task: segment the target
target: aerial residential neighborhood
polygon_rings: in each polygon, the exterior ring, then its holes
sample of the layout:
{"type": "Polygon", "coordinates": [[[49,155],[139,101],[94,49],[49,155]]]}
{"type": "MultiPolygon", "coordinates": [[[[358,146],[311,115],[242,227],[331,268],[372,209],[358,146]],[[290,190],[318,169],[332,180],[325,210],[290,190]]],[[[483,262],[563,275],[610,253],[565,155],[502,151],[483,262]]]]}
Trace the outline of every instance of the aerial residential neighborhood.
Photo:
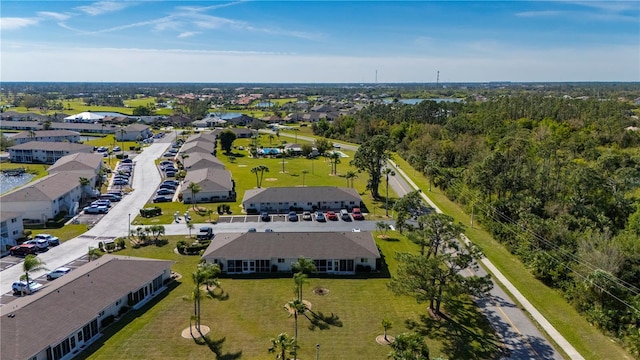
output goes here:
{"type": "Polygon", "coordinates": [[[226,359],[562,360],[640,359],[640,50],[640,9],[635,1],[274,1],[2,1],[2,80],[0,84],[0,359],[55,360],[88,359],[226,359]]]}

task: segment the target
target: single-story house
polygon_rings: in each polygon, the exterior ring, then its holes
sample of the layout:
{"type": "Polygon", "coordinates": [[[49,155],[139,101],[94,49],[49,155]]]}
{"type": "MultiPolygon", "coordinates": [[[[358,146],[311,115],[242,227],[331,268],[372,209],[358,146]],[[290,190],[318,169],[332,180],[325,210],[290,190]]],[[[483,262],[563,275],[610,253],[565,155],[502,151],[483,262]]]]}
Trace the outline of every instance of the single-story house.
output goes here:
{"type": "Polygon", "coordinates": [[[33,141],[24,143],[7,148],[10,155],[10,161],[16,163],[27,163],[52,164],[64,156],[72,154],[81,153],[90,154],[94,150],[92,146],[74,143],[64,142],[38,141],[33,141]]]}
{"type": "Polygon", "coordinates": [[[115,131],[116,141],[137,141],[146,139],[153,136],[150,126],[136,123],[137,124],[132,124],[122,128],[116,129],[115,131]]]}
{"type": "Polygon", "coordinates": [[[212,142],[201,140],[195,140],[197,141],[185,142],[180,149],[179,153],[190,156],[196,153],[212,154],[214,150],[214,143],[212,142]]]}
{"type": "Polygon", "coordinates": [[[101,336],[104,329],[124,312],[130,309],[138,309],[167,289],[166,284],[170,281],[172,261],[109,255],[105,255],[100,258],[75,269],[64,276],[52,282],[36,293],[13,300],[10,304],[0,308],[2,346],[0,350],[0,359],[19,359],[44,360],[71,359],[83,349],[101,336]]]}
{"type": "Polygon", "coordinates": [[[76,173],[59,172],[49,175],[4,194],[0,196],[0,202],[2,205],[3,209],[10,209],[15,212],[21,212],[25,223],[41,224],[53,218],[61,212],[65,212],[70,215],[75,215],[78,211],[79,203],[82,193],[82,188],[79,180],[80,176],[76,173]]]}
{"type": "Polygon", "coordinates": [[[208,153],[195,152],[186,157],[182,161],[184,169],[188,172],[206,168],[224,169],[225,167],[224,163],[214,156],[208,153]]]}
{"type": "Polygon", "coordinates": [[[114,134],[117,127],[114,125],[101,124],[89,123],[75,123],[57,122],[53,122],[49,125],[52,130],[69,130],[84,133],[112,134],[114,134]]]}
{"type": "Polygon", "coordinates": [[[288,212],[293,210],[300,211],[331,210],[336,211],[343,209],[351,209],[354,207],[362,207],[362,200],[358,192],[354,188],[323,186],[316,187],[279,187],[250,189],[245,192],[242,204],[245,211],[279,213],[288,212]]]}
{"type": "Polygon", "coordinates": [[[80,133],[75,131],[63,130],[39,130],[35,131],[24,131],[19,133],[12,137],[12,139],[16,145],[34,141],[47,142],[65,142],[76,143],[80,142],[80,133]]]}
{"type": "Polygon", "coordinates": [[[0,211],[0,255],[3,256],[8,253],[9,249],[17,244],[17,240],[23,237],[24,226],[22,220],[22,214],[18,212],[6,211],[0,211]]]}
{"type": "Polygon", "coordinates": [[[195,194],[197,203],[210,202],[235,201],[236,197],[235,188],[235,182],[231,179],[231,174],[228,170],[212,168],[197,169],[199,170],[188,171],[181,187],[182,198],[184,203],[193,203],[193,193],[189,188],[189,184],[194,183],[200,185],[200,191],[195,194]]]}
{"type": "Polygon", "coordinates": [[[217,136],[214,132],[210,131],[208,132],[203,132],[189,136],[185,142],[186,143],[201,141],[207,142],[213,144],[216,140],[217,136]]]}
{"type": "Polygon", "coordinates": [[[319,274],[355,274],[359,264],[363,271],[367,266],[369,271],[374,271],[380,268],[380,254],[371,233],[365,232],[310,232],[306,233],[286,232],[250,232],[246,233],[219,233],[204,252],[202,259],[209,263],[219,264],[223,272],[229,274],[237,274],[291,271],[291,265],[301,257],[313,260],[319,274]]]}

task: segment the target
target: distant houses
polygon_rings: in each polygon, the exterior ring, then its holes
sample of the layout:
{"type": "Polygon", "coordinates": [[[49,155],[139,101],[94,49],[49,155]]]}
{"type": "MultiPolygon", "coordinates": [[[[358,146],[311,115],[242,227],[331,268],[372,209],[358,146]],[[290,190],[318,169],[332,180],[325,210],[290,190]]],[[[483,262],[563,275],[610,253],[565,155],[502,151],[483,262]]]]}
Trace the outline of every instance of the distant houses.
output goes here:
{"type": "Polygon", "coordinates": [[[6,148],[10,155],[10,161],[16,163],[29,163],[52,164],[61,158],[70,154],[83,153],[91,154],[93,147],[91,146],[66,142],[31,141],[33,142],[24,143],[6,148]]]}
{"type": "Polygon", "coordinates": [[[15,144],[22,144],[34,141],[47,142],[65,142],[76,143],[80,142],[80,133],[75,131],[63,130],[40,130],[36,131],[24,131],[17,134],[11,137],[15,144]]]}

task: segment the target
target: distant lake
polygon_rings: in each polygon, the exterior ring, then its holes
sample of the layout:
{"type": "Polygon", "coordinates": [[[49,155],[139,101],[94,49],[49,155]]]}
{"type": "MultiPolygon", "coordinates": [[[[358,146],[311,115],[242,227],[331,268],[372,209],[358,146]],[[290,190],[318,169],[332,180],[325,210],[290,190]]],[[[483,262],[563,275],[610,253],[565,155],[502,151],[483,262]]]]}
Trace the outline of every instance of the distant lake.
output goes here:
{"type": "Polygon", "coordinates": [[[22,174],[18,176],[7,176],[1,173],[0,174],[0,194],[2,194],[27,183],[32,180],[35,175],[27,173],[22,174]]]}
{"type": "MultiPolygon", "coordinates": [[[[455,103],[464,101],[464,99],[458,98],[438,98],[422,99],[418,99],[415,98],[411,99],[399,99],[398,101],[405,104],[414,105],[423,101],[429,100],[430,101],[434,101],[438,103],[443,102],[455,103]]],[[[385,99],[383,103],[389,104],[393,102],[393,100],[389,100],[385,99]]]]}

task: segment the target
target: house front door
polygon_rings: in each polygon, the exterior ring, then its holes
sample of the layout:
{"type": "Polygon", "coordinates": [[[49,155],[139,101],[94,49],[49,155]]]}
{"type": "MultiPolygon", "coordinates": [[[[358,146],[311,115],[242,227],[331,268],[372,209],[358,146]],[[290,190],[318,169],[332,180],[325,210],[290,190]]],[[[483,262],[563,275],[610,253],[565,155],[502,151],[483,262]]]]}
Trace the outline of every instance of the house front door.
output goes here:
{"type": "Polygon", "coordinates": [[[255,261],[251,260],[243,260],[243,265],[242,272],[245,273],[254,273],[255,271],[255,261]]]}

